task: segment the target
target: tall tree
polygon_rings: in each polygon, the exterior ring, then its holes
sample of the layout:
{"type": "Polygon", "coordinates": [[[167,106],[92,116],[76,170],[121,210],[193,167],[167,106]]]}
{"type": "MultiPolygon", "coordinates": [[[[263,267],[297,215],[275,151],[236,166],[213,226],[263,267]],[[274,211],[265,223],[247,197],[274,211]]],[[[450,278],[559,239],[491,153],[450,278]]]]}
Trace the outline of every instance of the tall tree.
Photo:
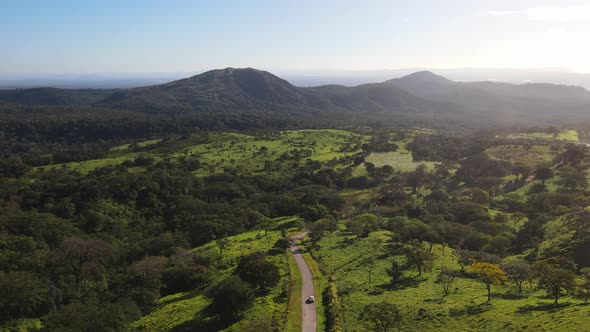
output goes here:
{"type": "Polygon", "coordinates": [[[370,256],[363,259],[362,264],[363,265],[364,265],[367,270],[368,274],[368,284],[371,285],[371,280],[373,269],[375,268],[376,262],[375,258],[370,256]]]}
{"type": "Polygon", "coordinates": [[[558,301],[561,295],[561,290],[571,291],[574,287],[574,271],[575,267],[571,261],[563,257],[556,257],[536,262],[534,265],[535,272],[539,281],[539,287],[545,289],[548,294],[552,296],[554,300],[554,304],[558,304],[558,301]]]}
{"type": "Polygon", "coordinates": [[[448,267],[444,266],[441,269],[440,273],[439,273],[435,282],[441,285],[443,289],[445,297],[449,294],[449,290],[451,286],[454,282],[457,274],[456,272],[451,270],[448,267]]]}
{"type": "Polygon", "coordinates": [[[405,248],[405,255],[407,259],[408,264],[414,266],[418,271],[418,276],[421,276],[423,271],[427,271],[431,270],[434,260],[434,256],[421,242],[417,241],[412,241],[412,243],[405,248]]]}
{"type": "Polygon", "coordinates": [[[401,266],[397,261],[393,260],[392,260],[390,268],[386,270],[386,272],[391,278],[391,285],[396,285],[399,281],[403,275],[403,270],[401,266]]]}
{"type": "Polygon", "coordinates": [[[470,267],[470,272],[474,274],[486,285],[488,301],[491,301],[491,285],[496,285],[502,282],[507,280],[506,275],[499,265],[495,264],[478,262],[474,262],[470,267]]]}
{"type": "Polygon", "coordinates": [[[544,166],[540,166],[535,170],[534,175],[536,179],[541,180],[542,185],[545,185],[545,181],[553,177],[554,176],[553,172],[550,167],[544,166]]]}
{"type": "Polygon", "coordinates": [[[93,239],[88,240],[76,237],[69,237],[64,239],[63,244],[52,253],[52,257],[53,263],[63,267],[74,276],[77,289],[80,290],[82,279],[83,281],[84,268],[91,263],[97,263],[104,266],[112,256],[113,252],[111,246],[107,243],[101,240],[93,239]]]}
{"type": "Polygon", "coordinates": [[[519,292],[523,291],[522,290],[522,286],[524,282],[529,281],[533,273],[533,269],[529,263],[520,259],[507,262],[502,264],[502,268],[505,272],[508,279],[514,283],[518,288],[519,292]]]}

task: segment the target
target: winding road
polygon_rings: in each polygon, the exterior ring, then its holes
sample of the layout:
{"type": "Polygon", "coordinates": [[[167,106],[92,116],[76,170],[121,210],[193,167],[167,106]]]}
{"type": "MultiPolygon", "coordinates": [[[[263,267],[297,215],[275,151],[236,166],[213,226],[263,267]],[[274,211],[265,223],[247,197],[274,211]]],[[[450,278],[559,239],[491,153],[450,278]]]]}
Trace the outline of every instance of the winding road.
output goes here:
{"type": "Polygon", "coordinates": [[[300,239],[307,235],[307,231],[294,237],[290,249],[301,273],[302,277],[302,292],[301,296],[302,314],[302,332],[315,332],[317,328],[317,316],[315,303],[306,303],[307,298],[311,295],[315,297],[314,293],[313,276],[309,267],[305,261],[298,246],[294,242],[300,239]]]}

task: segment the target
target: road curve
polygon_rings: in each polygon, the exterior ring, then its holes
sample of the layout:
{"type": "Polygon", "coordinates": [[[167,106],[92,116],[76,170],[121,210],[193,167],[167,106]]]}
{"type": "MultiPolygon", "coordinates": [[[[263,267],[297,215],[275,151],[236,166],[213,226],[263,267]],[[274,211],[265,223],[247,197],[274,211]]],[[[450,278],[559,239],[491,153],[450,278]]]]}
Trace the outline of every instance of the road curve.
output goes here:
{"type": "MultiPolygon", "coordinates": [[[[315,296],[314,291],[313,276],[309,267],[305,261],[298,246],[294,242],[300,239],[307,235],[307,231],[294,237],[290,249],[301,273],[302,277],[302,292],[301,296],[302,314],[302,332],[316,332],[317,326],[317,316],[315,303],[306,303],[307,298],[310,296],[315,296]]],[[[316,298],[316,301],[321,299],[316,298]]]]}

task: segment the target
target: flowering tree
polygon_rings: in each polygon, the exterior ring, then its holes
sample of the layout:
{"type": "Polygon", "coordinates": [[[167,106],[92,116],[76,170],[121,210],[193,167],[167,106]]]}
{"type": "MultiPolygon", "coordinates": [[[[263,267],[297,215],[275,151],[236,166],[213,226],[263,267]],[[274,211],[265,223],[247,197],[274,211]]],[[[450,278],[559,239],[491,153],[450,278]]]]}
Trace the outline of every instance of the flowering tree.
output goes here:
{"type": "Polygon", "coordinates": [[[470,272],[478,276],[481,281],[485,283],[488,294],[488,301],[492,300],[491,299],[491,286],[492,284],[496,285],[502,282],[507,280],[506,275],[499,265],[490,263],[474,262],[470,267],[470,272]]]}

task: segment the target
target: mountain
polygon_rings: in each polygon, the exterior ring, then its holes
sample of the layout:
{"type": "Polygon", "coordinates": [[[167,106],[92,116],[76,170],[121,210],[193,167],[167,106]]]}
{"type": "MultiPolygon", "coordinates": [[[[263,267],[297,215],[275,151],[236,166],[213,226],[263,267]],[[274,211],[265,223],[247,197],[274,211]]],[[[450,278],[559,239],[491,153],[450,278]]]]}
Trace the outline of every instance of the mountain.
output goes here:
{"type": "Polygon", "coordinates": [[[450,102],[460,105],[474,113],[484,114],[492,114],[507,124],[511,121],[520,121],[524,118],[533,116],[539,119],[555,119],[558,115],[567,118],[572,117],[590,119],[590,92],[581,87],[540,83],[515,84],[486,81],[480,82],[455,82],[427,71],[423,71],[384,82],[412,94],[430,100],[442,102],[450,102]]]}
{"type": "Polygon", "coordinates": [[[102,106],[140,110],[225,110],[240,109],[244,110],[265,109],[280,106],[295,108],[306,107],[305,96],[295,87],[286,81],[267,72],[249,68],[243,69],[226,68],[226,69],[209,71],[202,74],[161,85],[123,90],[116,92],[98,104],[102,106]]]}
{"type": "Polygon", "coordinates": [[[208,72],[163,84],[137,88],[109,90],[93,89],[63,89],[45,88],[10,90],[0,90],[0,102],[31,105],[76,106],[96,107],[118,110],[164,114],[204,112],[217,114],[234,113],[248,114],[263,113],[279,118],[289,114],[319,114],[323,116],[392,123],[400,119],[409,122],[451,122],[511,125],[517,123],[530,123],[534,121],[576,121],[590,120],[590,92],[580,87],[537,83],[520,84],[489,82],[456,82],[428,71],[422,71],[380,83],[367,84],[351,87],[336,85],[300,88],[268,72],[250,68],[227,68],[208,72]]]}

